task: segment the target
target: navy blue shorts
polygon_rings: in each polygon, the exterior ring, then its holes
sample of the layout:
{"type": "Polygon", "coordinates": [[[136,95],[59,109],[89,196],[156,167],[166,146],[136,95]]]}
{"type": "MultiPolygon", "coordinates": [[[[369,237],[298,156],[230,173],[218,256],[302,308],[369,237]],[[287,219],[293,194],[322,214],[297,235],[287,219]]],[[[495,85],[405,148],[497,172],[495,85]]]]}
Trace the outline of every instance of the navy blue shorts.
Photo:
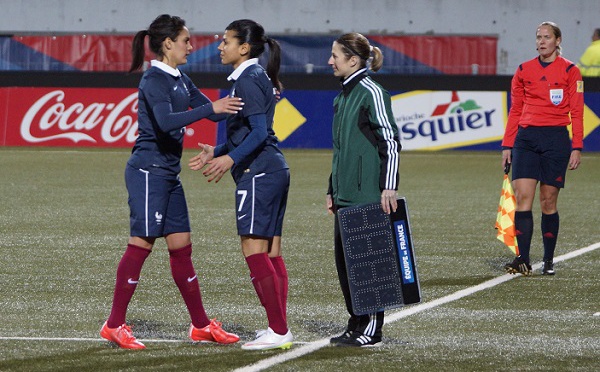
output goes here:
{"type": "Polygon", "coordinates": [[[130,236],[141,237],[162,237],[172,233],[191,232],[187,205],[181,182],[178,176],[169,177],[159,176],[142,169],[137,169],[127,165],[125,172],[125,181],[129,196],[128,201],[130,209],[130,236]]]}
{"type": "Polygon", "coordinates": [[[244,178],[237,184],[236,191],[236,214],[238,235],[243,236],[256,236],[268,238],[282,235],[282,229],[285,211],[287,206],[287,202],[290,180],[290,174],[288,169],[284,169],[273,173],[263,173],[255,175],[252,177],[244,178]]]}
{"type": "Polygon", "coordinates": [[[566,174],[571,152],[571,143],[568,132],[566,127],[530,127],[525,128],[519,127],[512,151],[512,179],[527,178],[535,179],[543,183],[560,188],[564,188],[566,174]]]}

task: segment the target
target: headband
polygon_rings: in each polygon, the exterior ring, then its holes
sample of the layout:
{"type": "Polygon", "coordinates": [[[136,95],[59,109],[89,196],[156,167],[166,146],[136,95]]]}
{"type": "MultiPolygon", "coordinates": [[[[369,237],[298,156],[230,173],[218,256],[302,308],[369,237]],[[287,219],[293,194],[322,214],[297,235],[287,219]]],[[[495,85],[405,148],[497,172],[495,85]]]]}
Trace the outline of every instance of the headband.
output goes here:
{"type": "Polygon", "coordinates": [[[355,50],[348,44],[347,45],[346,41],[340,39],[336,41],[341,44],[353,54],[366,61],[368,60],[368,58],[364,58],[355,50]]]}

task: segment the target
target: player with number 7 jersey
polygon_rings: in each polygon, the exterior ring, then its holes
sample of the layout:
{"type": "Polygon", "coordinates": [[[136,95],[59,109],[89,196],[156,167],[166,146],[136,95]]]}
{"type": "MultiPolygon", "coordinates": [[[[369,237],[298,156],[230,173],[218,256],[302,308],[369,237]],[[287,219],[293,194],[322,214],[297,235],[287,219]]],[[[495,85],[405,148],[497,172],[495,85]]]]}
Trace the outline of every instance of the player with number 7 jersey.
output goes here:
{"type": "Polygon", "coordinates": [[[206,166],[203,173],[210,181],[218,182],[226,171],[230,170],[236,185],[236,220],[238,233],[241,239],[242,251],[250,271],[250,278],[261,303],[265,309],[268,321],[266,330],[259,330],[256,340],[245,343],[241,348],[247,350],[284,349],[291,347],[293,339],[292,332],[288,329],[286,309],[288,286],[288,276],[281,252],[281,240],[283,221],[286,208],[290,181],[289,167],[277,144],[278,140],[273,129],[274,115],[278,92],[282,89],[278,76],[280,61],[280,48],[278,43],[265,35],[263,27],[252,20],[240,20],[232,22],[227,28],[218,49],[223,64],[232,66],[234,70],[227,79],[233,83],[229,96],[241,98],[244,103],[243,110],[228,116],[226,122],[227,142],[214,147],[201,144],[202,152],[190,160],[190,167],[196,171],[206,166]],[[269,60],[266,70],[258,62],[258,57],[265,51],[265,44],[269,45],[269,60]]]}

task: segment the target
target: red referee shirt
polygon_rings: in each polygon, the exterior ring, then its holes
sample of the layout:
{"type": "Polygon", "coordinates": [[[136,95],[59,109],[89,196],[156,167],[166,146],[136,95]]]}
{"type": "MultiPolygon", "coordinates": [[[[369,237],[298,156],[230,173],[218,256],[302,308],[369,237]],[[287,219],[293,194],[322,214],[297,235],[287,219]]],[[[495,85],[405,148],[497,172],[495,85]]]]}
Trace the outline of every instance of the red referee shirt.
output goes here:
{"type": "Polygon", "coordinates": [[[558,56],[555,61],[544,67],[537,57],[520,65],[512,79],[511,88],[511,106],[502,145],[506,147],[513,147],[518,127],[537,126],[565,126],[572,124],[573,137],[572,142],[573,149],[583,149],[583,117],[584,105],[582,76],[577,66],[565,58],[558,56]]]}

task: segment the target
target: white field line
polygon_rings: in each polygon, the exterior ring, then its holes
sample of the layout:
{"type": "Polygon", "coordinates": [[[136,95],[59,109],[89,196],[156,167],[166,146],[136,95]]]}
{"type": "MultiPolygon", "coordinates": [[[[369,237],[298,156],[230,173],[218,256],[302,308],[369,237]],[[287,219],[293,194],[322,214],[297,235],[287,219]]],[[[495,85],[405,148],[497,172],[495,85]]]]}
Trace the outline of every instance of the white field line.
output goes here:
{"type": "MultiPolygon", "coordinates": [[[[458,291],[454,293],[428,302],[412,305],[402,310],[386,314],[385,324],[392,323],[408,316],[452,302],[486,289],[491,288],[520,276],[521,275],[515,275],[507,274],[491,279],[480,284],[458,291]]],[[[304,343],[296,341],[295,345],[303,345],[299,347],[294,347],[291,351],[282,353],[262,360],[251,365],[235,369],[234,372],[257,372],[316,351],[329,345],[329,338],[325,338],[318,340],[304,343]]],[[[48,341],[65,341],[106,342],[106,340],[99,338],[67,338],[45,337],[6,337],[0,336],[0,340],[48,341]]],[[[600,248],[600,242],[589,246],[555,257],[554,262],[561,262],[584,254],[600,248]]],[[[182,343],[191,341],[179,340],[151,339],[139,339],[143,342],[154,343],[182,343]]],[[[532,270],[538,270],[542,267],[542,262],[532,265],[532,270]]],[[[595,316],[600,315],[600,313],[596,313],[595,316]]]]}

